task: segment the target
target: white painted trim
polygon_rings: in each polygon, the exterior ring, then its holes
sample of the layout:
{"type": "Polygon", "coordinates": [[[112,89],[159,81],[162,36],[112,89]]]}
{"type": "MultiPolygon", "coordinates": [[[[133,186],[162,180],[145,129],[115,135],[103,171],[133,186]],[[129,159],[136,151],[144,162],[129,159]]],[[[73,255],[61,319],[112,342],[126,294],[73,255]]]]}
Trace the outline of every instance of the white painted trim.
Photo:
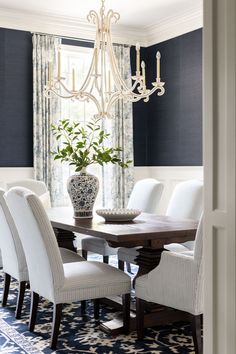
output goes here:
{"type": "MultiPolygon", "coordinates": [[[[86,19],[82,19],[50,14],[43,14],[26,11],[13,10],[13,9],[0,8],[0,27],[22,30],[34,32],[40,32],[81,39],[95,40],[95,26],[89,23],[86,19]]],[[[113,41],[118,43],[135,44],[139,40],[142,45],[146,45],[146,35],[137,28],[123,26],[116,24],[112,29],[113,37],[113,41]]]]}
{"type": "Polygon", "coordinates": [[[31,178],[35,177],[34,176],[34,168],[18,167],[17,168],[13,167],[1,167],[0,170],[0,187],[4,187],[6,183],[15,181],[16,180],[31,178]]]}
{"type": "Polygon", "coordinates": [[[203,143],[205,173],[204,178],[205,182],[204,213],[204,278],[205,282],[204,301],[205,306],[204,315],[204,354],[236,354],[236,257],[235,253],[236,247],[236,163],[235,159],[236,151],[236,137],[235,133],[236,127],[236,103],[235,99],[236,93],[236,4],[235,0],[204,0],[204,7],[204,76],[204,87],[203,128],[204,134],[203,143]]]}
{"type": "MultiPolygon", "coordinates": [[[[82,19],[46,13],[38,13],[4,8],[0,8],[0,27],[36,32],[46,33],[69,37],[93,40],[95,36],[95,27],[87,22],[85,19],[82,19]]],[[[202,27],[203,23],[202,18],[202,9],[199,10],[171,16],[167,18],[159,23],[144,27],[138,27],[124,26],[117,24],[112,27],[113,41],[119,43],[124,43],[132,45],[139,41],[142,46],[146,47],[186,33],[202,27]]]]}
{"type": "Polygon", "coordinates": [[[160,23],[145,27],[145,31],[147,36],[147,47],[170,39],[181,35],[195,30],[203,27],[203,10],[199,9],[198,11],[193,12],[187,12],[184,14],[177,16],[172,16],[167,18],[160,23]]]}

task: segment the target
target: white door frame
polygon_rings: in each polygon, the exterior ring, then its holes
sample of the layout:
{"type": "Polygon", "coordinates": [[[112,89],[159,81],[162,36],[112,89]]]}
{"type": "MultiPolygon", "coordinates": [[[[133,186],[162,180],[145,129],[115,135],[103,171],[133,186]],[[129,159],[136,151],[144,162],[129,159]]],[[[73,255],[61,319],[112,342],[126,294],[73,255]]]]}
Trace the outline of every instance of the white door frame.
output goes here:
{"type": "Polygon", "coordinates": [[[236,264],[235,260],[236,254],[236,227],[235,223],[236,211],[235,203],[236,197],[235,149],[236,89],[236,0],[204,0],[204,124],[204,145],[205,223],[204,258],[205,291],[204,348],[204,354],[236,354],[236,264]]]}

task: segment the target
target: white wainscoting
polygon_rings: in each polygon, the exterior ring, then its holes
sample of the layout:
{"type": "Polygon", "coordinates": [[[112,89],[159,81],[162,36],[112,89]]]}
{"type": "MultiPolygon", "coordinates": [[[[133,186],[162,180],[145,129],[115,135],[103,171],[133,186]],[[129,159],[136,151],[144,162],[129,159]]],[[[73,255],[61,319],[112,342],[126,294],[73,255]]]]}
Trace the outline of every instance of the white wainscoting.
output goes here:
{"type": "Polygon", "coordinates": [[[158,214],[164,214],[166,210],[170,197],[176,184],[186,180],[193,179],[203,180],[203,166],[171,166],[161,167],[157,167],[135,167],[135,181],[145,178],[154,178],[158,180],[164,184],[164,189],[158,210],[158,214]]]}
{"type": "Polygon", "coordinates": [[[19,168],[10,167],[8,168],[0,168],[0,187],[4,188],[5,190],[5,184],[9,182],[12,182],[16,180],[26,179],[29,178],[33,178],[34,174],[34,169],[32,168],[23,168],[19,167],[19,168]]]}

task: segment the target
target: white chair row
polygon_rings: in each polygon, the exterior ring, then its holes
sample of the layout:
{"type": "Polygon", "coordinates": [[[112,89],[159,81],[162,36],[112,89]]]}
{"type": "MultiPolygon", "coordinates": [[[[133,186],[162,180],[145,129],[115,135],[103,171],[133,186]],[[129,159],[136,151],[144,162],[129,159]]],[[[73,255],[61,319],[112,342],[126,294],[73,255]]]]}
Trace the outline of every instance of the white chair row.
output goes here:
{"type": "MultiPolygon", "coordinates": [[[[168,216],[180,218],[185,219],[192,219],[198,221],[201,215],[203,208],[203,183],[198,180],[190,180],[177,184],[174,190],[167,209],[166,214],[168,216]]],[[[121,247],[118,251],[119,268],[124,270],[124,261],[132,264],[136,264],[136,259],[138,255],[138,251],[139,247],[133,248],[127,248],[121,247]]],[[[182,244],[177,243],[166,245],[165,248],[166,249],[173,252],[180,252],[193,251],[194,247],[194,241],[189,241],[182,244]]],[[[146,192],[143,190],[143,194],[146,192]]]]}
{"type": "Polygon", "coordinates": [[[42,296],[53,303],[54,308],[51,341],[51,348],[56,349],[62,312],[62,304],[91,299],[95,299],[95,318],[99,317],[99,307],[98,298],[116,295],[122,295],[123,303],[124,332],[129,332],[129,321],[130,291],[131,286],[129,276],[117,269],[99,262],[89,262],[69,250],[59,250],[54,232],[41,201],[34,193],[27,189],[19,187],[15,187],[4,193],[1,189],[0,198],[0,221],[2,234],[0,240],[3,257],[3,270],[5,274],[5,282],[3,300],[3,305],[6,304],[11,275],[19,281],[19,292],[16,313],[16,318],[20,317],[26,282],[30,281],[31,299],[29,330],[33,332],[35,325],[39,296],[42,296]]]}

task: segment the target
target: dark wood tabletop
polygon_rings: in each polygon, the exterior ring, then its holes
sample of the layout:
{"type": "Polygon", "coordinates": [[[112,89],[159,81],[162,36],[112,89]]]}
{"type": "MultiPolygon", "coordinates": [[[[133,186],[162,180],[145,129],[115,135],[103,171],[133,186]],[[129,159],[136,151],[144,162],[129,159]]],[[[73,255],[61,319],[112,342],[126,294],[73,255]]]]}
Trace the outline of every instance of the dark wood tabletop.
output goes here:
{"type": "Polygon", "coordinates": [[[101,217],[95,215],[92,219],[73,219],[73,210],[69,207],[55,207],[48,210],[47,212],[53,227],[59,229],[98,237],[106,240],[115,247],[124,246],[132,247],[135,246],[141,246],[155,248],[160,248],[165,244],[176,242],[182,242],[190,240],[194,240],[197,226],[197,224],[194,220],[181,219],[165,216],[160,216],[153,214],[149,214],[143,213],[131,222],[126,222],[122,223],[118,222],[107,222],[101,217]]]}

